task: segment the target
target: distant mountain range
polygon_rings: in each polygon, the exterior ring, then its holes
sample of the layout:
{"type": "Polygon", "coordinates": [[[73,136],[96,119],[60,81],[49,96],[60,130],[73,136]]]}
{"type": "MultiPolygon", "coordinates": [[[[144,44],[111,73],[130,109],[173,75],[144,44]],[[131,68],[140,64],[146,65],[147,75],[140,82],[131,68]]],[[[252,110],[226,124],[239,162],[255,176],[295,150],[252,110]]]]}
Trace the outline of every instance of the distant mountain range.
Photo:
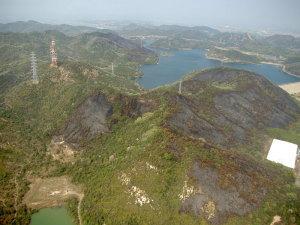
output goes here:
{"type": "Polygon", "coordinates": [[[278,34],[270,36],[265,37],[254,34],[247,33],[241,32],[222,32],[216,29],[211,28],[206,26],[198,26],[192,27],[173,25],[149,26],[143,26],[137,24],[133,24],[126,26],[118,32],[127,36],[145,36],[150,35],[165,36],[171,38],[173,37],[190,39],[201,40],[208,38],[213,42],[217,42],[222,43],[228,45],[238,45],[242,44],[247,41],[260,42],[264,41],[268,44],[273,45],[277,47],[281,47],[300,48],[300,38],[297,38],[291,35],[280,35],[278,34]]]}
{"type": "Polygon", "coordinates": [[[173,25],[153,26],[143,26],[135,24],[126,26],[118,32],[128,38],[138,37],[153,38],[155,41],[150,45],[155,48],[174,49],[189,49],[202,48],[211,50],[208,54],[210,57],[221,60],[228,59],[229,61],[246,62],[252,63],[255,62],[266,62],[281,65],[288,71],[296,75],[300,75],[300,37],[296,37],[289,35],[283,35],[279,34],[268,36],[262,36],[257,34],[238,32],[224,32],[204,26],[189,27],[173,25]],[[220,49],[216,50],[216,48],[222,48],[222,52],[220,49]]]}
{"type": "Polygon", "coordinates": [[[35,21],[29,20],[31,21],[21,21],[9,23],[4,24],[0,23],[0,32],[18,32],[22,33],[37,32],[41,32],[49,30],[54,30],[59,31],[67,35],[73,35],[71,36],[77,35],[83,33],[99,31],[104,32],[108,30],[101,30],[96,28],[84,26],[74,26],[65,24],[59,25],[55,25],[40,23],[35,21]]]}
{"type": "MultiPolygon", "coordinates": [[[[237,32],[224,32],[205,26],[199,26],[191,27],[175,25],[148,26],[144,26],[136,24],[131,24],[123,27],[118,33],[127,36],[142,36],[153,35],[171,37],[200,40],[204,40],[208,39],[212,42],[218,42],[227,45],[235,45],[237,46],[252,41],[261,42],[265,42],[270,45],[276,47],[283,47],[300,49],[300,39],[290,35],[281,35],[277,34],[272,36],[264,37],[247,33],[237,32]]],[[[59,31],[67,35],[72,36],[78,35],[78,34],[94,32],[98,31],[102,33],[112,33],[113,31],[86,26],[74,26],[66,24],[56,25],[40,23],[39,22],[30,20],[31,21],[21,21],[4,24],[0,22],[0,32],[17,32],[21,33],[40,32],[51,30],[59,31]]]]}

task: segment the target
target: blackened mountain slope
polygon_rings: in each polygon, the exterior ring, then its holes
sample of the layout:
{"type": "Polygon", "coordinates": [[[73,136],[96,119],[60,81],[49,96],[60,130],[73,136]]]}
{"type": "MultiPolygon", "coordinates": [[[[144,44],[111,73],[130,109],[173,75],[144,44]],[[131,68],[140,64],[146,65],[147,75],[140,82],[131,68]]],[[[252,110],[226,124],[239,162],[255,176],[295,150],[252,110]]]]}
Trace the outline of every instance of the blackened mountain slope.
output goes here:
{"type": "Polygon", "coordinates": [[[100,133],[104,133],[109,131],[109,125],[106,119],[111,116],[113,112],[112,104],[110,104],[105,96],[101,94],[96,94],[98,95],[91,96],[84,101],[78,108],[64,129],[63,134],[64,140],[70,143],[78,143],[79,140],[83,138],[89,139],[93,138],[96,134],[100,133]]]}
{"type": "Polygon", "coordinates": [[[176,130],[194,138],[203,138],[207,141],[215,144],[229,147],[238,144],[246,144],[252,131],[268,128],[280,128],[285,126],[296,120],[296,114],[300,112],[299,107],[287,93],[261,76],[249,72],[229,69],[215,69],[195,74],[192,78],[185,80],[182,84],[182,95],[173,95],[169,97],[171,104],[176,106],[176,112],[170,118],[168,124],[172,130],[176,130]]]}

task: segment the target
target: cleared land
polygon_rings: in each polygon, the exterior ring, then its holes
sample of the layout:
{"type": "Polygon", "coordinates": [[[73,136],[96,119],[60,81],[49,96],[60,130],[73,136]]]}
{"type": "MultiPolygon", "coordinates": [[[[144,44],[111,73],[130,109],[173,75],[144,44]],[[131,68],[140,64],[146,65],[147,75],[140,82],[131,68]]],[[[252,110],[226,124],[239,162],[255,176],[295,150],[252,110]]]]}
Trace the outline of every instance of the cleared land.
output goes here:
{"type": "Polygon", "coordinates": [[[279,86],[290,94],[295,94],[300,93],[300,82],[295,82],[297,83],[293,83],[281,85],[279,86]]]}
{"type": "Polygon", "coordinates": [[[30,186],[30,190],[26,194],[24,198],[24,202],[29,208],[38,209],[48,207],[52,207],[60,205],[64,203],[67,199],[71,197],[77,197],[80,201],[83,197],[83,194],[80,188],[73,184],[71,182],[68,177],[64,176],[62,177],[58,177],[41,179],[39,178],[34,181],[30,186]]]}

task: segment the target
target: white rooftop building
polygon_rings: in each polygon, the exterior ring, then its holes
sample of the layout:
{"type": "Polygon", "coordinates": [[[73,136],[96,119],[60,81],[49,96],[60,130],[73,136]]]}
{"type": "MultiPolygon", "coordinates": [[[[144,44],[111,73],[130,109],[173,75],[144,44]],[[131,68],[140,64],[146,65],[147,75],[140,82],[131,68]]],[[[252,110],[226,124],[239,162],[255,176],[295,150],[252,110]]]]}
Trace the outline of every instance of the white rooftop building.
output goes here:
{"type": "Polygon", "coordinates": [[[277,139],[273,139],[273,141],[268,154],[267,159],[274,162],[279,163],[287,167],[292,168],[294,169],[296,163],[298,151],[298,145],[291,143],[283,141],[277,139]]]}
{"type": "Polygon", "coordinates": [[[279,140],[274,138],[270,149],[268,155],[267,159],[274,162],[279,163],[290,168],[295,168],[297,158],[298,150],[298,145],[288,142],[279,140]]]}

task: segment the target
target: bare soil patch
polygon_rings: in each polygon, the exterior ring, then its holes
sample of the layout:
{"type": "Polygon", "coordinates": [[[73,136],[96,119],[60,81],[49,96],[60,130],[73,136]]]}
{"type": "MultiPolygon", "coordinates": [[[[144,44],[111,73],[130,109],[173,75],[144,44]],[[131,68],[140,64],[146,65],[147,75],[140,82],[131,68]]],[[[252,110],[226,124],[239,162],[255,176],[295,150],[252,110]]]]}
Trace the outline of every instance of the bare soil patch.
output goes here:
{"type": "Polygon", "coordinates": [[[83,193],[80,187],[76,186],[77,185],[72,184],[69,178],[65,176],[59,177],[47,178],[43,179],[39,178],[35,179],[30,186],[30,190],[26,194],[23,201],[29,208],[35,209],[39,209],[47,207],[52,207],[62,205],[65,201],[71,197],[77,197],[80,201],[83,197],[83,193]]]}
{"type": "Polygon", "coordinates": [[[65,142],[61,136],[59,137],[54,137],[51,142],[48,148],[48,154],[51,155],[54,160],[57,160],[63,163],[74,162],[75,160],[75,152],[69,144],[65,142]]]}
{"type": "Polygon", "coordinates": [[[295,82],[297,83],[292,83],[288,84],[280,85],[281,88],[290,94],[295,94],[300,93],[300,82],[295,82]]]}

